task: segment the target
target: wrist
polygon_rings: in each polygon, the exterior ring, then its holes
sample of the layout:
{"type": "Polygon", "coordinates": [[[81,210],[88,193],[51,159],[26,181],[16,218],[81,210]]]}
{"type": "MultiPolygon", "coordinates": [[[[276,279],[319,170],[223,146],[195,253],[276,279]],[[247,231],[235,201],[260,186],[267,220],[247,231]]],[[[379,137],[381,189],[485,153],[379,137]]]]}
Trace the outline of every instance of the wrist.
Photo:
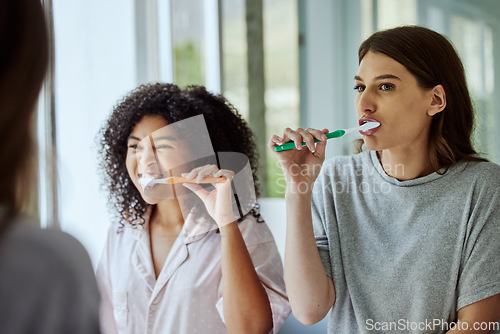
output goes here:
{"type": "Polygon", "coordinates": [[[285,194],[285,198],[291,197],[296,198],[304,198],[311,197],[314,183],[309,183],[304,181],[302,182],[297,182],[299,183],[291,182],[287,183],[286,191],[285,194]]]}
{"type": "Polygon", "coordinates": [[[236,221],[233,221],[231,222],[218,227],[220,228],[219,229],[221,236],[225,236],[235,232],[237,229],[239,232],[239,228],[237,225],[236,221]]]}
{"type": "Polygon", "coordinates": [[[311,200],[312,196],[312,191],[305,191],[298,189],[288,189],[288,187],[285,194],[285,198],[286,202],[294,202],[298,201],[302,202],[305,201],[309,202],[311,200]]]}
{"type": "Polygon", "coordinates": [[[237,216],[236,218],[232,212],[230,213],[225,214],[221,214],[213,215],[212,217],[215,221],[216,224],[219,229],[228,225],[229,225],[238,220],[238,218],[237,216]]]}

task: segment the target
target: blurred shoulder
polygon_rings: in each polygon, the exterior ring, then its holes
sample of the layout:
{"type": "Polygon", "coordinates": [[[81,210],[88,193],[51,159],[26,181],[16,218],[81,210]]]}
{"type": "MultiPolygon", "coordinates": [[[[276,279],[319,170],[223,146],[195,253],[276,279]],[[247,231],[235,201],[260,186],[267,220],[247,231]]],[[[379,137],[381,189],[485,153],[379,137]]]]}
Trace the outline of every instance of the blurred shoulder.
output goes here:
{"type": "Polygon", "coordinates": [[[17,217],[2,237],[0,244],[0,257],[4,260],[9,259],[24,263],[43,264],[48,271],[52,267],[56,267],[60,268],[65,267],[73,270],[80,271],[84,268],[92,267],[88,254],[80,242],[70,235],[64,232],[53,229],[42,229],[37,226],[38,222],[32,219],[24,217],[17,217]]]}
{"type": "Polygon", "coordinates": [[[98,327],[99,293],[94,273],[90,259],[84,247],[74,238],[68,234],[57,230],[39,228],[37,222],[26,218],[14,218],[10,227],[2,237],[0,241],[0,272],[7,274],[0,276],[0,314],[9,314],[8,318],[2,318],[2,329],[27,327],[16,332],[29,332],[28,328],[37,328],[39,333],[96,333],[98,327]]]}

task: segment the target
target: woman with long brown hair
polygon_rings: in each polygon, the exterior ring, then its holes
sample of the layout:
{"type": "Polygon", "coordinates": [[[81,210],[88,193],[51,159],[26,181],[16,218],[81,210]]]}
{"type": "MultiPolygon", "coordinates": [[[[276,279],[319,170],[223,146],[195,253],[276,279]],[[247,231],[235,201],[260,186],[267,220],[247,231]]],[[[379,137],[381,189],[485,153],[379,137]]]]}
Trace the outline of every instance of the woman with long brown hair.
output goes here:
{"type": "Polygon", "coordinates": [[[0,132],[4,138],[0,150],[0,325],[2,333],[95,333],[99,331],[98,322],[99,296],[89,257],[81,245],[72,237],[59,231],[41,230],[38,222],[24,216],[22,210],[27,200],[26,189],[30,187],[32,168],[29,158],[34,150],[32,136],[33,112],[48,65],[48,42],[44,14],[39,0],[6,0],[0,2],[0,132]]]}
{"type": "Polygon", "coordinates": [[[354,78],[356,94],[355,107],[360,126],[368,121],[380,123],[378,127],[361,133],[367,150],[350,157],[336,157],[324,162],[327,129],[285,129],[283,137],[273,136],[269,143],[271,149],[284,142],[293,141],[298,149],[276,153],[286,177],[287,232],[285,254],[285,279],[293,312],[300,321],[309,325],[320,320],[331,310],[328,333],[383,332],[417,332],[484,333],[497,329],[500,316],[500,192],[500,167],[479,157],[472,146],[473,110],[462,64],[452,45],[445,37],[431,30],[414,25],[377,32],[362,43],[359,49],[359,69],[354,78]]]}

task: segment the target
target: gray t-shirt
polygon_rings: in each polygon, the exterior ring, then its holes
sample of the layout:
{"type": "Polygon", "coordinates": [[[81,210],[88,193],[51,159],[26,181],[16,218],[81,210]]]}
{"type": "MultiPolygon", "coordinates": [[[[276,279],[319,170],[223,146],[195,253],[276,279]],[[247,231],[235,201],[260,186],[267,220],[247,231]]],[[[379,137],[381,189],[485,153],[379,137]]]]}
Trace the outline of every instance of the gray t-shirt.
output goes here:
{"type": "Polygon", "coordinates": [[[467,305],[500,293],[500,166],[492,163],[458,162],[443,175],[436,173],[408,181],[399,181],[387,175],[380,164],[375,151],[366,151],[357,155],[346,157],[337,157],[326,161],[314,186],[312,202],[313,222],[317,246],[327,274],[334,279],[336,299],[329,321],[329,333],[399,333],[403,332],[442,333],[456,320],[457,310],[467,305]]]}

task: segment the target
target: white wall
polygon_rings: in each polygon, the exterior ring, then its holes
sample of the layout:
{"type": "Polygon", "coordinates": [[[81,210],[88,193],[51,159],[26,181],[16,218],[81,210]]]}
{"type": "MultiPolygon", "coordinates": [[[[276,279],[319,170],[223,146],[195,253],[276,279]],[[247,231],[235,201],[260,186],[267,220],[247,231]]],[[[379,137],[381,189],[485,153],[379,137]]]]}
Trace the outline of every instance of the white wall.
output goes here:
{"type": "MultiPolygon", "coordinates": [[[[299,0],[299,27],[302,37],[302,43],[300,47],[300,73],[301,127],[321,128],[326,127],[331,131],[357,126],[357,119],[354,107],[354,82],[353,78],[357,70],[357,48],[361,41],[360,4],[359,0],[344,1],[340,0],[299,0]]],[[[349,154],[352,140],[357,137],[350,137],[328,141],[326,155],[328,157],[349,154]]]]}
{"type": "Polygon", "coordinates": [[[136,85],[135,41],[133,0],[53,0],[56,52],[56,122],[59,180],[59,200],[61,228],[81,241],[88,251],[95,267],[100,256],[109,222],[104,193],[100,189],[100,180],[97,174],[97,153],[94,139],[103,121],[107,117],[116,101],[123,96],[136,85]]]}

